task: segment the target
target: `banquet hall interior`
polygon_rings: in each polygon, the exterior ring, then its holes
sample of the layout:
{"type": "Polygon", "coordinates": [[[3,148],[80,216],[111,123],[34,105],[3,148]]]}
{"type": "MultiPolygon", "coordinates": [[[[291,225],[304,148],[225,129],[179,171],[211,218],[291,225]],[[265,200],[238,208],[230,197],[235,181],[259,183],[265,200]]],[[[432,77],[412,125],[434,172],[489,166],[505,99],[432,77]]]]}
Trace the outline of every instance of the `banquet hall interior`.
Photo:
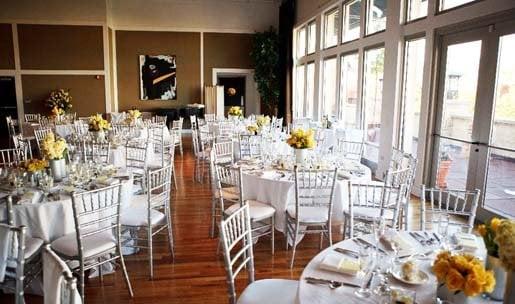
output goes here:
{"type": "Polygon", "coordinates": [[[336,303],[421,304],[515,304],[515,16],[515,0],[1,0],[0,13],[0,303],[26,304],[133,303],[327,304],[336,303]]]}

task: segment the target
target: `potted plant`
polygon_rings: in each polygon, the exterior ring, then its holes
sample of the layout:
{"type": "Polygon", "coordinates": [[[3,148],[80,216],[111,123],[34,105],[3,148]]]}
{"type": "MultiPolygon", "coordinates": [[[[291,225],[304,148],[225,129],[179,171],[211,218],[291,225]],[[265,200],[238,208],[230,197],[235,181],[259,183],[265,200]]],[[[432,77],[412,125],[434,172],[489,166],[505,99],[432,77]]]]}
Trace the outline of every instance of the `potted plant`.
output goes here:
{"type": "Polygon", "coordinates": [[[447,178],[452,162],[452,158],[449,152],[445,150],[441,152],[440,153],[440,154],[436,179],[436,183],[438,187],[443,189],[448,187],[447,186],[447,178]]]}
{"type": "Polygon", "coordinates": [[[311,149],[315,147],[314,133],[312,129],[309,129],[306,131],[300,128],[291,132],[290,136],[287,140],[287,144],[291,147],[294,148],[296,161],[297,164],[301,164],[305,162],[307,149],[311,149]]]}
{"type": "Polygon", "coordinates": [[[49,133],[44,139],[42,143],[42,149],[44,158],[48,160],[53,177],[55,181],[60,181],[66,177],[66,166],[65,157],[67,149],[67,144],[65,140],[61,138],[56,138],[53,133],[49,133]]]}
{"type": "Polygon", "coordinates": [[[279,40],[278,35],[275,29],[272,26],[269,30],[255,33],[253,39],[253,46],[250,55],[253,62],[254,72],[254,79],[257,85],[257,89],[260,95],[262,104],[264,105],[266,114],[277,115],[277,110],[279,95],[279,40]]]}
{"type": "Polygon", "coordinates": [[[105,131],[109,130],[111,128],[110,123],[107,122],[107,120],[103,119],[102,115],[97,113],[97,114],[90,116],[89,121],[89,131],[93,133],[96,140],[99,141],[103,141],[105,138],[105,131]]]}
{"type": "Polygon", "coordinates": [[[438,254],[434,263],[431,269],[438,279],[439,285],[437,291],[437,296],[442,300],[449,300],[454,303],[467,303],[470,298],[476,297],[485,292],[493,292],[495,285],[495,278],[493,272],[486,270],[482,263],[478,258],[466,253],[452,254],[447,250],[438,254]]]}

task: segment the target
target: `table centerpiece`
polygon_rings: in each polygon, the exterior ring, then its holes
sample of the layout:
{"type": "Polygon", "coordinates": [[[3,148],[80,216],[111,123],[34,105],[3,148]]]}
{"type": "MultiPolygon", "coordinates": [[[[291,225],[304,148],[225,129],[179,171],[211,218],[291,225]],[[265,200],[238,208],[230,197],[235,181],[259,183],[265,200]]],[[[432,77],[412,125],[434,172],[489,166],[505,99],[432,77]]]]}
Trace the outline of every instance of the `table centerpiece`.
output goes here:
{"type": "Polygon", "coordinates": [[[259,127],[257,125],[253,124],[249,125],[248,124],[247,128],[246,128],[249,133],[253,135],[257,135],[258,133],[259,127]]]}
{"type": "Polygon", "coordinates": [[[437,296],[442,300],[448,300],[454,303],[468,303],[470,299],[478,296],[485,292],[493,292],[496,283],[493,271],[486,270],[481,261],[472,255],[465,253],[457,253],[453,254],[448,251],[443,251],[437,255],[436,259],[432,267],[432,271],[437,277],[439,284],[437,288],[437,296]]]}
{"type": "Polygon", "coordinates": [[[43,172],[49,165],[48,161],[44,159],[40,159],[34,158],[35,159],[30,159],[24,162],[22,165],[26,172],[28,172],[29,176],[28,175],[31,186],[37,187],[39,183],[39,179],[40,179],[43,173],[43,172]]]}
{"type": "Polygon", "coordinates": [[[295,158],[297,164],[303,164],[306,159],[307,149],[311,149],[315,147],[314,133],[312,129],[304,130],[301,128],[292,131],[288,139],[287,138],[287,143],[290,147],[294,148],[295,158]]]}
{"type": "Polygon", "coordinates": [[[102,115],[97,113],[97,114],[90,116],[89,121],[89,131],[93,133],[96,141],[104,141],[105,139],[105,131],[106,131],[110,130],[111,126],[107,121],[108,120],[103,119],[102,115]]]}
{"type": "Polygon", "coordinates": [[[60,181],[66,177],[66,166],[65,157],[67,150],[67,144],[65,140],[61,138],[56,138],[53,133],[49,133],[44,139],[42,143],[42,149],[44,158],[49,161],[50,168],[55,181],[60,181]]]}
{"type": "Polygon", "coordinates": [[[243,110],[238,106],[233,106],[229,108],[228,115],[230,119],[236,120],[243,116],[243,110]]]}
{"type": "Polygon", "coordinates": [[[125,121],[128,125],[135,126],[137,125],[140,118],[141,118],[142,114],[138,109],[132,109],[127,111],[127,116],[125,120],[125,121]]]}
{"type": "Polygon", "coordinates": [[[503,220],[499,220],[496,229],[496,235],[494,240],[498,247],[498,253],[500,261],[506,272],[506,278],[504,298],[504,304],[515,303],[515,282],[513,279],[513,274],[515,270],[515,220],[504,219],[503,220]]]}
{"type": "Polygon", "coordinates": [[[46,106],[51,110],[51,115],[56,121],[60,121],[62,116],[67,112],[73,107],[72,102],[72,97],[69,92],[69,90],[62,89],[58,89],[50,92],[49,96],[46,100],[46,106]]]}

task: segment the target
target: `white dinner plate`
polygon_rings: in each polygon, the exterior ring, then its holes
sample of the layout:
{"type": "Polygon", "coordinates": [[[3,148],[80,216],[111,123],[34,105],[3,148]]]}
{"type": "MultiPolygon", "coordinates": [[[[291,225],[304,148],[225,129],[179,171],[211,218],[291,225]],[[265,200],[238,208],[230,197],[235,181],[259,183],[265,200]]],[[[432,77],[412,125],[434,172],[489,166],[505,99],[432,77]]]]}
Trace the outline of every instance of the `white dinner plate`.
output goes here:
{"type": "Polygon", "coordinates": [[[393,277],[398,280],[404,283],[412,285],[420,285],[424,284],[429,280],[429,276],[426,272],[419,270],[418,275],[419,279],[415,281],[413,281],[407,280],[403,277],[401,267],[402,269],[402,265],[398,265],[400,266],[396,266],[392,272],[393,277]]]}

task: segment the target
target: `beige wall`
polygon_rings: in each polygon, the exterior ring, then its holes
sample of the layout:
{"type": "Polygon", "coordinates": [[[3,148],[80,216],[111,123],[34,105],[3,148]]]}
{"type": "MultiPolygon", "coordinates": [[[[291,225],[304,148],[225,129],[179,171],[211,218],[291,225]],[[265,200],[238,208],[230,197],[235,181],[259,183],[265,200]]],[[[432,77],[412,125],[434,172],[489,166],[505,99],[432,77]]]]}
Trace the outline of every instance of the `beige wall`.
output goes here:
{"type": "Polygon", "coordinates": [[[205,84],[210,85],[212,84],[212,68],[231,68],[248,69],[252,68],[252,62],[249,54],[252,47],[252,34],[240,34],[218,33],[204,33],[204,80],[205,84]]]}
{"type": "Polygon", "coordinates": [[[104,70],[103,41],[102,27],[98,26],[75,26],[53,25],[30,25],[20,24],[18,27],[18,34],[21,68],[25,69],[56,70],[104,70]]]}
{"type": "Polygon", "coordinates": [[[12,28],[11,24],[0,24],[0,69],[14,69],[15,66],[14,61],[13,45],[12,34],[12,28]]]}
{"type": "Polygon", "coordinates": [[[94,113],[101,113],[105,112],[105,88],[103,76],[97,79],[92,75],[22,75],[23,95],[24,100],[29,99],[32,101],[24,104],[25,113],[48,113],[49,109],[45,107],[45,101],[51,90],[63,88],[64,89],[69,89],[71,95],[73,99],[72,103],[75,110],[79,116],[87,116],[94,113]]]}
{"type": "Polygon", "coordinates": [[[150,32],[136,31],[116,31],[116,51],[118,90],[119,110],[123,111],[135,107],[142,110],[150,110],[158,108],[169,108],[196,102],[200,102],[200,33],[182,32],[160,32],[154,31],[150,32]],[[139,55],[175,55],[177,67],[177,100],[158,101],[140,100],[139,63],[139,55]]]}

